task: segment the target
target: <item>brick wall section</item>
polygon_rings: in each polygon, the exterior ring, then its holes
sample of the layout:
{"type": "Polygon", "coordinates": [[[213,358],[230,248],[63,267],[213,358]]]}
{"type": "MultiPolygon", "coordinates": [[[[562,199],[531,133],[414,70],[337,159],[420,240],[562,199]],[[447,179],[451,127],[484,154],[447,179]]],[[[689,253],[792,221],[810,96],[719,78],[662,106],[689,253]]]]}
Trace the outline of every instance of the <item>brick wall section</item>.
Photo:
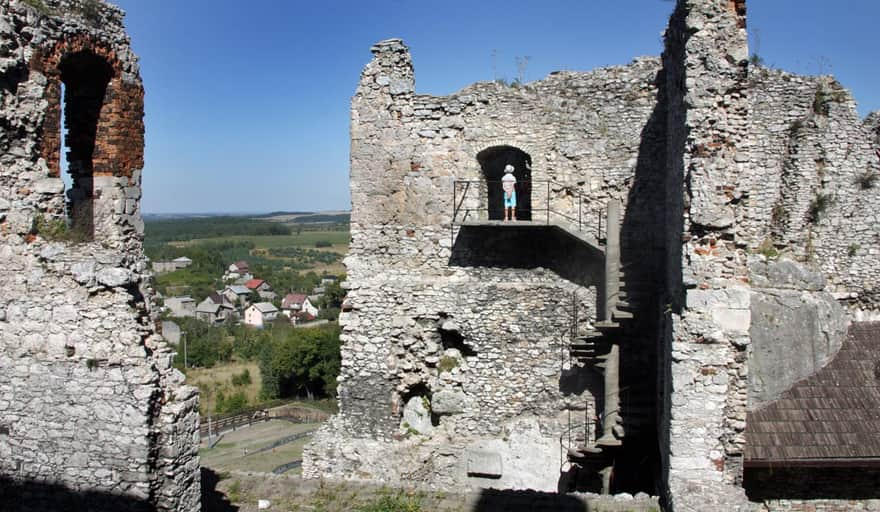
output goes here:
{"type": "Polygon", "coordinates": [[[86,51],[104,59],[112,69],[113,75],[108,85],[98,124],[94,157],[94,174],[100,176],[130,177],[134,171],[143,167],[144,128],[143,123],[143,87],[139,80],[133,81],[131,75],[123,71],[123,65],[116,57],[115,51],[96,41],[88,34],[59,41],[50,49],[35,52],[30,68],[45,75],[48,81],[45,97],[48,103],[43,129],[43,148],[41,154],[53,175],[58,175],[60,171],[61,129],[60,125],[62,101],[60,94],[61,73],[59,66],[66,57],[74,53],[86,51]]]}

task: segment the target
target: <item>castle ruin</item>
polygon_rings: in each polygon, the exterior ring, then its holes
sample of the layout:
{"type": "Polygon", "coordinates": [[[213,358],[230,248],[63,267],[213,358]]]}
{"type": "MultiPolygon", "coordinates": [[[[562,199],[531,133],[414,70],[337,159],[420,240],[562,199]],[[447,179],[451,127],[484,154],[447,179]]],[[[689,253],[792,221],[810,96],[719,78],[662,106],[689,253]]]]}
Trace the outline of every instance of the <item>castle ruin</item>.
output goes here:
{"type": "Polygon", "coordinates": [[[341,319],[343,335],[340,411],[316,436],[306,453],[304,475],[414,484],[437,489],[521,489],[645,493],[660,496],[669,510],[851,510],[878,506],[880,323],[880,245],[880,198],[873,178],[879,172],[880,114],[860,120],[851,95],[830,77],[805,77],[749,64],[745,0],[679,0],[669,22],[663,56],[588,72],[559,72],[530,84],[477,83],[444,98],[417,94],[410,53],[401,40],[376,43],[352,101],[351,136],[352,245],[347,259],[348,294],[341,319]],[[518,222],[502,222],[500,179],[507,164],[516,168],[518,222]]]}
{"type": "Polygon", "coordinates": [[[122,24],[122,10],[95,0],[0,0],[0,261],[0,495],[4,510],[143,510],[199,511],[198,394],[171,365],[172,353],[156,332],[150,306],[151,290],[142,245],[144,228],[140,208],[144,140],[142,80],[122,24]],[[66,151],[70,181],[66,186],[61,174],[61,151],[66,151]]]}

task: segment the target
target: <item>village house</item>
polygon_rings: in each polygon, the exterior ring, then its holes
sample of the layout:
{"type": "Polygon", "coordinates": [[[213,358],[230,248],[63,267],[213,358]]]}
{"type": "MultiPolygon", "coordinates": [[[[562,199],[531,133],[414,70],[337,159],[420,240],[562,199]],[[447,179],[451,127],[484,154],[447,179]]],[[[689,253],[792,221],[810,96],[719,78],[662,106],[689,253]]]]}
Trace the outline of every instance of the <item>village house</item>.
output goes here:
{"type": "Polygon", "coordinates": [[[266,302],[260,302],[252,305],[245,310],[244,317],[244,323],[253,327],[262,328],[265,324],[274,321],[278,314],[278,310],[273,304],[266,302]]]}
{"type": "Polygon", "coordinates": [[[210,323],[222,323],[235,314],[235,307],[226,297],[218,293],[213,293],[196,306],[195,317],[199,320],[210,323]]]}
{"type": "Polygon", "coordinates": [[[308,295],[302,294],[297,294],[291,293],[286,295],[282,301],[282,312],[287,316],[293,318],[294,316],[307,315],[311,316],[313,318],[317,317],[319,309],[312,303],[308,295]]]}
{"type": "Polygon", "coordinates": [[[335,276],[331,275],[324,275],[321,279],[320,283],[314,288],[312,293],[317,296],[320,296],[324,294],[326,290],[326,286],[336,283],[339,279],[335,276]]]}
{"type": "Polygon", "coordinates": [[[258,293],[261,298],[268,301],[274,300],[278,295],[273,291],[271,286],[264,280],[253,278],[244,283],[244,286],[253,292],[258,293]]]}
{"type": "Polygon", "coordinates": [[[177,266],[178,269],[187,267],[193,264],[193,260],[185,256],[182,256],[171,261],[177,266]]]}
{"type": "Polygon", "coordinates": [[[184,256],[173,260],[167,261],[168,260],[152,262],[152,267],[153,271],[159,274],[172,272],[192,265],[193,261],[189,258],[184,256]]]}
{"type": "Polygon", "coordinates": [[[177,297],[170,297],[165,299],[164,304],[172,316],[177,317],[191,317],[195,316],[195,312],[196,304],[194,299],[189,296],[181,296],[177,297]]]}
{"type": "Polygon", "coordinates": [[[227,300],[233,304],[244,307],[249,304],[249,298],[251,290],[242,285],[229,285],[222,291],[222,295],[226,297],[227,300]]]}
{"type": "Polygon", "coordinates": [[[223,276],[224,281],[229,280],[245,279],[248,280],[253,278],[253,276],[250,272],[249,266],[246,261],[238,261],[229,265],[229,266],[223,276]]]}

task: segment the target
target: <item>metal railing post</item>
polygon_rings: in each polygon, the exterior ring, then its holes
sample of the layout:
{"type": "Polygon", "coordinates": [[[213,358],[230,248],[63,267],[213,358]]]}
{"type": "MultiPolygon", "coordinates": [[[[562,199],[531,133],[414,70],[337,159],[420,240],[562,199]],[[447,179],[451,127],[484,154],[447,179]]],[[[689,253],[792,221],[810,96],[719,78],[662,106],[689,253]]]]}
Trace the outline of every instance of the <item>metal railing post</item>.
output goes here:
{"type": "Polygon", "coordinates": [[[582,228],[582,196],[579,192],[578,197],[578,229],[581,230],[582,228]]]}
{"type": "Polygon", "coordinates": [[[457,208],[458,210],[457,201],[457,197],[456,193],[457,189],[457,182],[455,179],[453,182],[453,216],[452,220],[450,224],[450,250],[454,244],[454,228],[455,222],[457,215],[457,208]]]}
{"type": "Polygon", "coordinates": [[[454,224],[457,217],[458,204],[457,203],[457,181],[453,181],[453,214],[452,223],[454,224]]]}
{"type": "Polygon", "coordinates": [[[547,181],[547,185],[546,204],[546,216],[547,222],[546,222],[549,226],[550,214],[549,202],[550,190],[550,183],[551,182],[547,181]]]}

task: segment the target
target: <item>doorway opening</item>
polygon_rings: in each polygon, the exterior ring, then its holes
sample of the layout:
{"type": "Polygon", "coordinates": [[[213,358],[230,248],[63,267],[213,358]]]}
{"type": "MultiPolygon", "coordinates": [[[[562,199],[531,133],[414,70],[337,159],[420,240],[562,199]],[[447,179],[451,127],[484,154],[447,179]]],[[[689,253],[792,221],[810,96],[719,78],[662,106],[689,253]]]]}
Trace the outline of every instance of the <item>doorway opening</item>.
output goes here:
{"type": "Polygon", "coordinates": [[[532,182],[531,155],[515,147],[506,145],[488,147],[477,154],[477,158],[486,184],[489,220],[504,220],[504,198],[501,180],[505,174],[504,170],[507,165],[511,165],[514,169],[513,174],[516,179],[516,219],[521,220],[532,220],[532,202],[531,198],[532,182]]]}

